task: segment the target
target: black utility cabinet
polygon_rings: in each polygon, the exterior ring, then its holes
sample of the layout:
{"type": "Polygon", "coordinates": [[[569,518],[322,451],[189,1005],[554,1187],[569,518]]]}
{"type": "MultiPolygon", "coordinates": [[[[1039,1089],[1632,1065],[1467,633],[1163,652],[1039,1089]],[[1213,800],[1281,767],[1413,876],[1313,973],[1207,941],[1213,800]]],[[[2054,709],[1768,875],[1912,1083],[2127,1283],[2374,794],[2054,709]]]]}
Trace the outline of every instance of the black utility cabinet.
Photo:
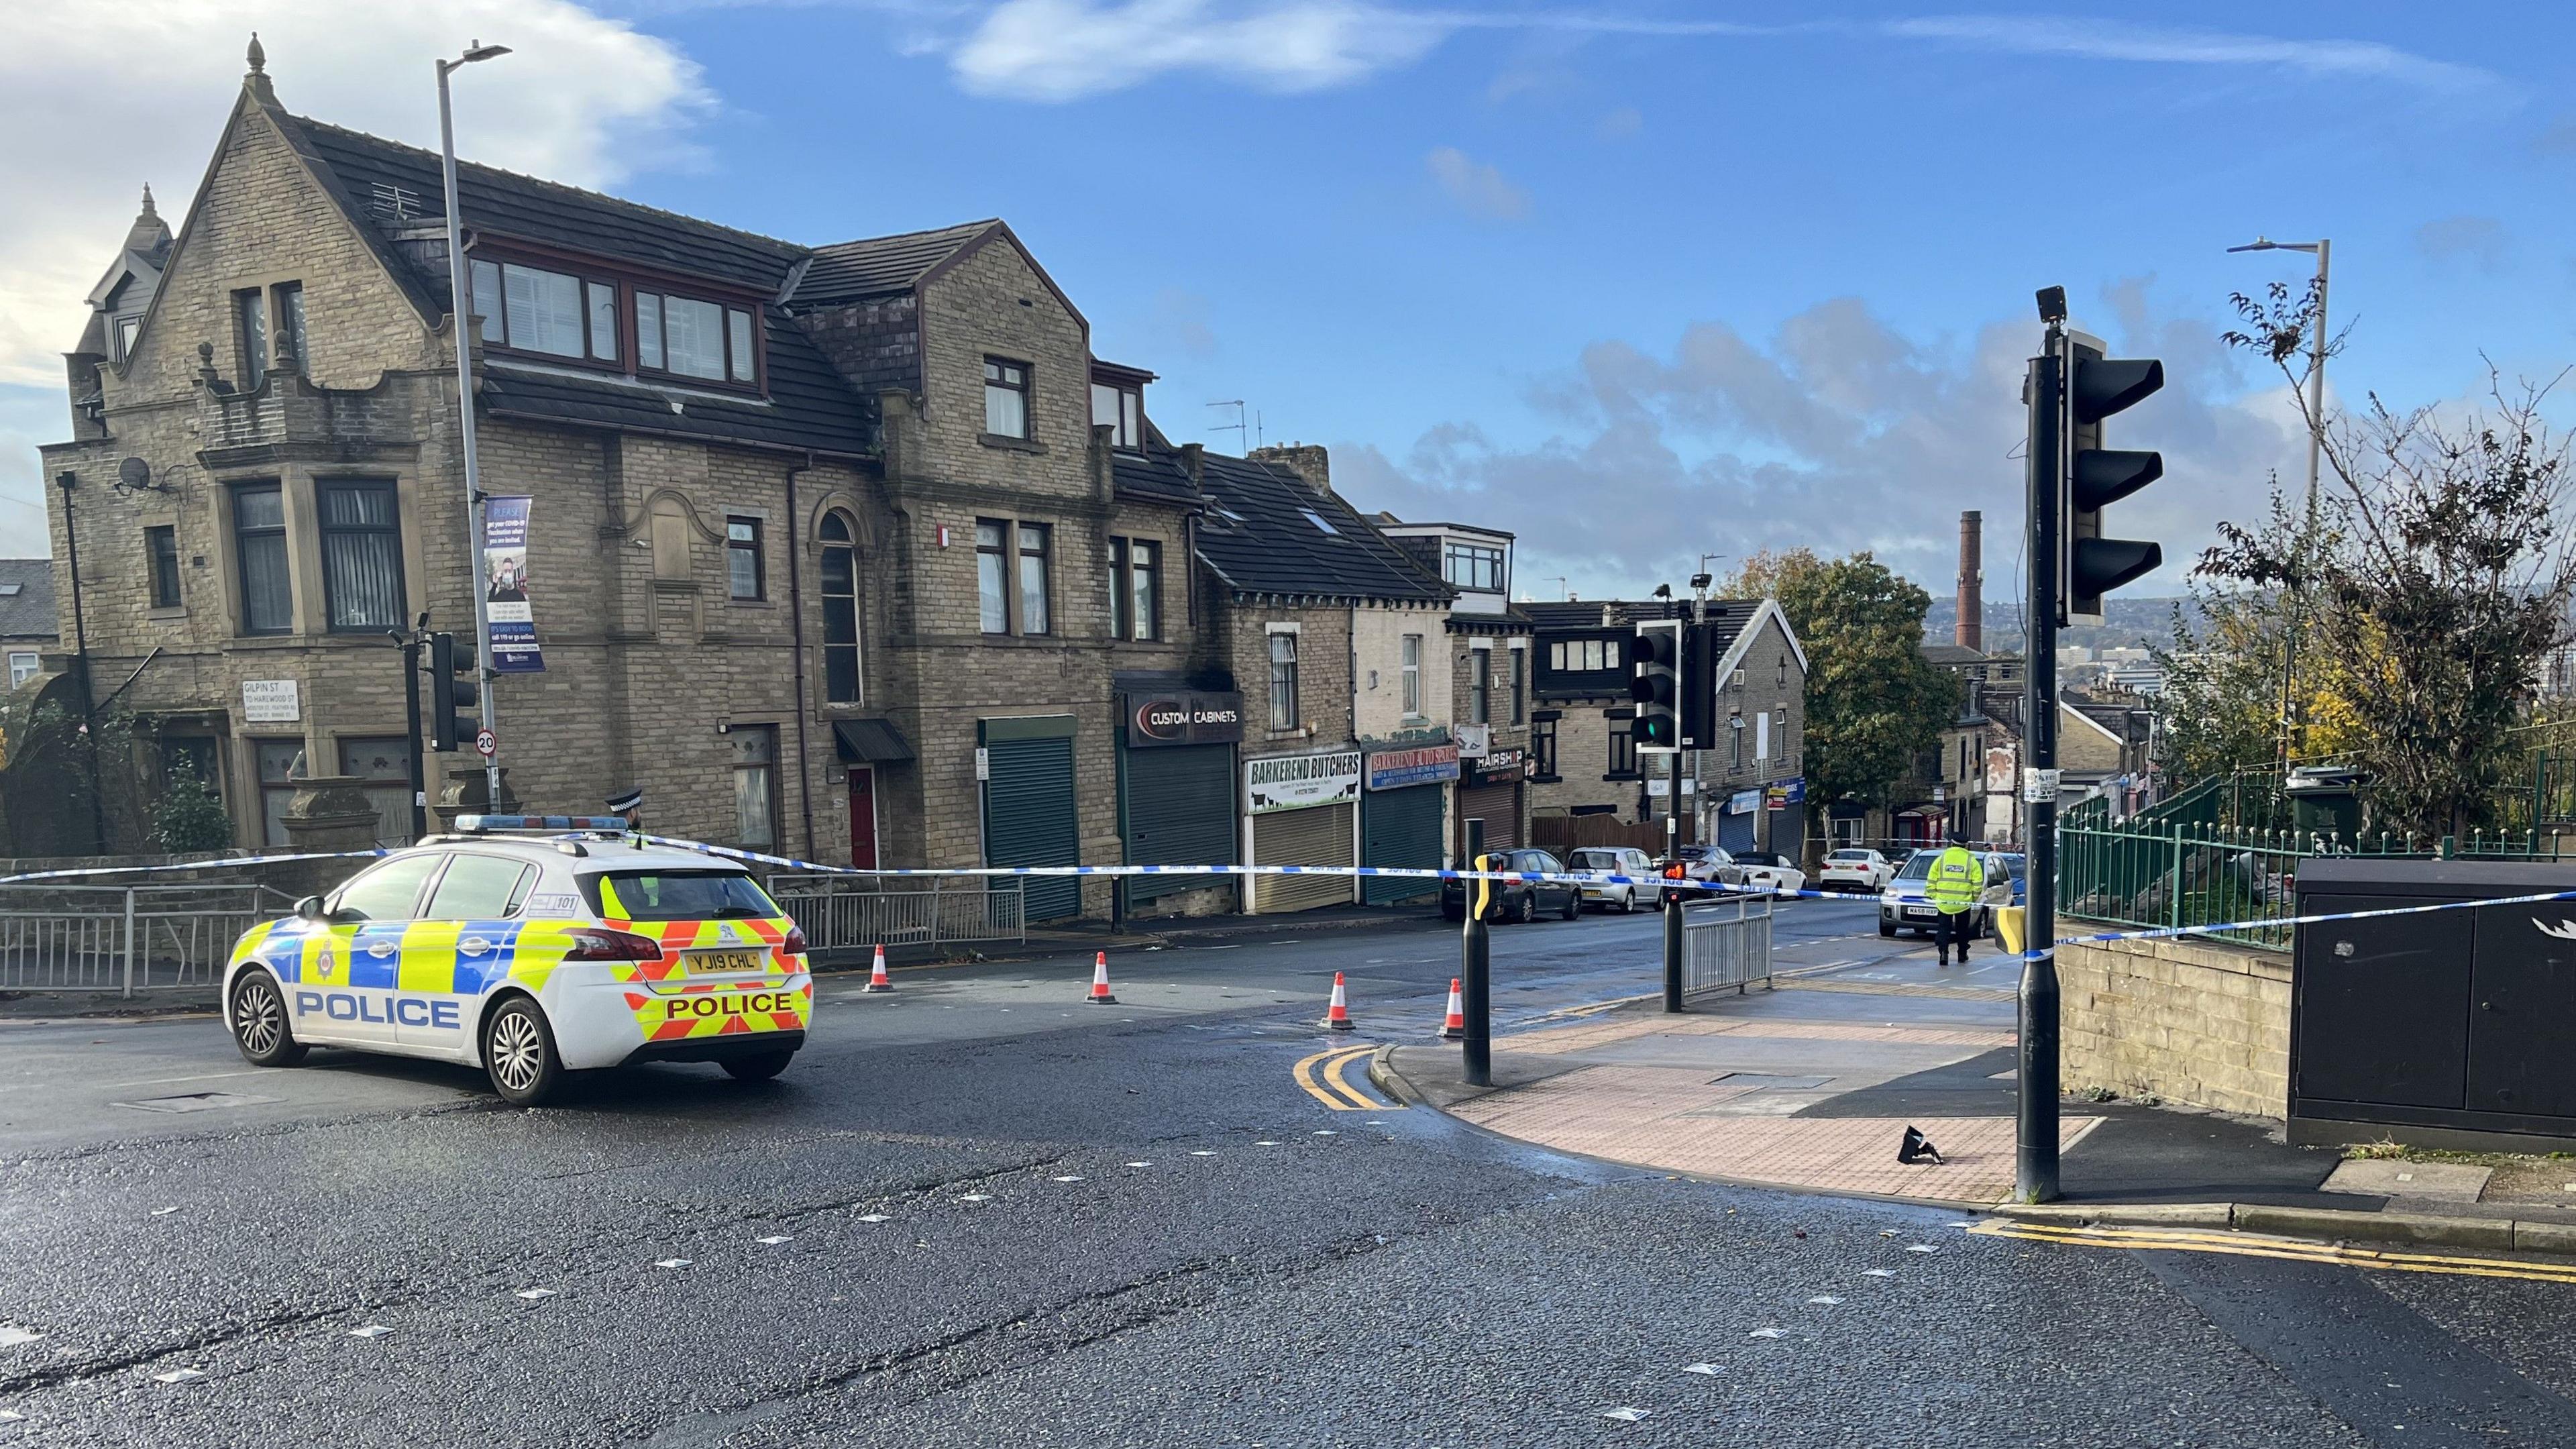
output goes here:
{"type": "MultiPolygon", "coordinates": [[[[2576,900],[2467,908],[2299,926],[2295,931],[2290,1056],[2290,1137],[2295,1142],[2352,1141],[2384,1136],[2432,1147],[2576,1147],[2576,900]]],[[[2576,892],[2576,861],[2531,863],[2335,858],[2304,861],[2295,879],[2300,916],[2576,892]]]]}

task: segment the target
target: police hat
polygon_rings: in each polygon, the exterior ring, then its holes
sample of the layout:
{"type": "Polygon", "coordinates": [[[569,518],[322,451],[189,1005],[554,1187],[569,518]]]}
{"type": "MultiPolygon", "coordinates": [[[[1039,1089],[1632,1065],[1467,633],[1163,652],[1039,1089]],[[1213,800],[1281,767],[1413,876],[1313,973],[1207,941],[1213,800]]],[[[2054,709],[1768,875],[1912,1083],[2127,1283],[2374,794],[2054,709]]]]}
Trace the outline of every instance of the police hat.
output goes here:
{"type": "Polygon", "coordinates": [[[622,814],[640,809],[644,792],[640,787],[619,792],[609,797],[605,803],[608,810],[613,813],[622,814]]]}

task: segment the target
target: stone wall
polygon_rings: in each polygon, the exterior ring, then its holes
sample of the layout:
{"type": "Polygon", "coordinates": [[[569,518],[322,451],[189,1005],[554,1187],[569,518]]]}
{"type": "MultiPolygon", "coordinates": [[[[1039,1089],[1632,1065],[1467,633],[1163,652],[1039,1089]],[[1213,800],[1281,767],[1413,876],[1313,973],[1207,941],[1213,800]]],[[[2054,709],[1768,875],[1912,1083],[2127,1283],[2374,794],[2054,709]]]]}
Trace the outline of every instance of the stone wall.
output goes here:
{"type": "Polygon", "coordinates": [[[2194,939],[2060,945],[2057,952],[2062,994],[2064,1087],[2069,1093],[2100,1086],[2125,1096],[2145,1095],[2228,1112],[2277,1118],[2286,1116],[2290,1005],[2290,962],[2288,956],[2194,939]]]}

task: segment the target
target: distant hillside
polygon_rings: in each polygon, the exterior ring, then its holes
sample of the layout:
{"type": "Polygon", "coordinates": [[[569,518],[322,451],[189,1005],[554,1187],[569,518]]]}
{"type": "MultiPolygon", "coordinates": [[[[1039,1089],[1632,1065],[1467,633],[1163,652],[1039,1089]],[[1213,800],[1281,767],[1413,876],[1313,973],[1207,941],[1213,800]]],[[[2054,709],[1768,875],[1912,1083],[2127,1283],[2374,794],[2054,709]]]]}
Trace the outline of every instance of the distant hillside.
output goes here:
{"type": "MultiPolygon", "coordinates": [[[[2173,607],[2179,602],[2189,608],[2189,600],[2172,597],[2113,597],[2106,601],[2104,624],[2072,626],[2060,631],[2060,644],[2093,648],[2118,647],[2162,647],[2171,643],[2173,607]]],[[[2022,640],[2021,621],[2014,601],[1988,599],[1984,611],[1984,646],[1987,652],[2019,652],[2022,640]]],[[[1926,617],[1925,634],[1928,641],[1947,643],[1953,640],[1957,606],[1953,597],[1936,596],[1926,617]]]]}

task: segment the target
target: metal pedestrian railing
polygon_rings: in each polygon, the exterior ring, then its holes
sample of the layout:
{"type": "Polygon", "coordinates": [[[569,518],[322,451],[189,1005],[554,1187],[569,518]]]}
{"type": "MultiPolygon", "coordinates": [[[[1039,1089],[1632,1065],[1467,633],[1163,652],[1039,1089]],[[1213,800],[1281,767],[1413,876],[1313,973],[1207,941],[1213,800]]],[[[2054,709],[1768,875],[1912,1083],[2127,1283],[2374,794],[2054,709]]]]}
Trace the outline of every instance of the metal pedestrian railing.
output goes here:
{"type": "Polygon", "coordinates": [[[810,950],[827,958],[836,953],[868,951],[874,947],[1025,940],[1024,898],[1020,887],[976,877],[931,880],[926,889],[886,890],[873,878],[802,872],[781,872],[769,878],[769,893],[805,933],[810,950]]]}
{"type": "Polygon", "coordinates": [[[236,941],[256,921],[282,914],[292,902],[281,893],[259,885],[83,886],[0,886],[0,990],[115,991],[128,998],[139,992],[215,985],[236,941]]]}
{"type": "Polygon", "coordinates": [[[1686,909],[1683,928],[1683,989],[1685,997],[1732,987],[1740,993],[1757,979],[1768,985],[1772,982],[1772,902],[1768,899],[1737,899],[1729,916],[1726,902],[1686,909]]]}

